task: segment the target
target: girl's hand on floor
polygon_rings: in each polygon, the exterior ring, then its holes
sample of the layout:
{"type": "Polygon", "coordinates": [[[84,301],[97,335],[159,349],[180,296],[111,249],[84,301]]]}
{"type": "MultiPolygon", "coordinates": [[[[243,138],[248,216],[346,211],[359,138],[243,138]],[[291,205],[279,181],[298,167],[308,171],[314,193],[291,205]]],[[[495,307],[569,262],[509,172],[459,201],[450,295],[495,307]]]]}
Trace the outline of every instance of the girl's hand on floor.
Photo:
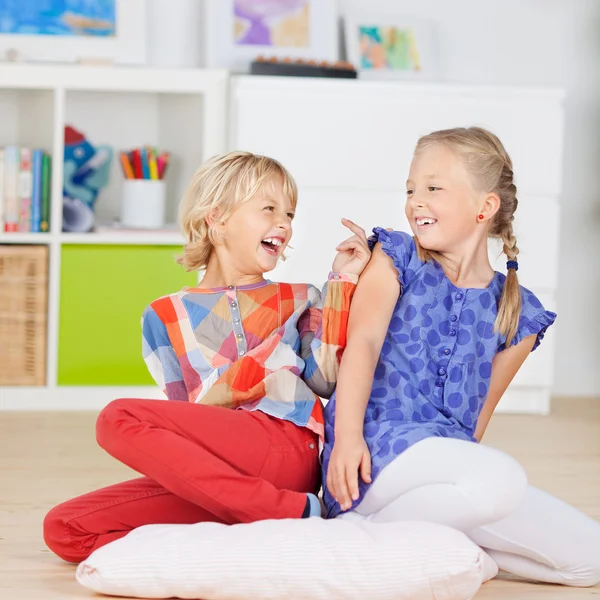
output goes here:
{"type": "Polygon", "coordinates": [[[352,274],[359,276],[366,266],[369,261],[371,255],[365,231],[353,222],[347,219],[342,219],[342,224],[355,234],[336,247],[338,253],[334,260],[332,268],[332,272],[352,274]]]}
{"type": "Polygon", "coordinates": [[[354,437],[336,439],[330,459],[327,476],[327,485],[330,492],[339,504],[343,511],[350,509],[353,501],[359,499],[358,478],[359,469],[363,480],[367,483],[371,483],[371,458],[369,449],[362,435],[358,435],[354,437]]]}

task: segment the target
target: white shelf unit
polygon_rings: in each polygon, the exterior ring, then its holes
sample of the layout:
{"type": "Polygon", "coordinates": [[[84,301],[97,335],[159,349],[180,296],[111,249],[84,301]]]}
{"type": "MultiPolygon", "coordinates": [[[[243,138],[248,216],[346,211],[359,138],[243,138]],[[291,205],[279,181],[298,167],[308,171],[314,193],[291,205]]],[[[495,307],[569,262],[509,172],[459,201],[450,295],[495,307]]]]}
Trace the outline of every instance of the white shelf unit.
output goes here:
{"type": "Polygon", "coordinates": [[[13,145],[43,148],[52,155],[51,221],[49,234],[0,232],[0,244],[49,244],[49,276],[47,354],[47,383],[45,387],[0,387],[0,410],[33,409],[43,410],[99,408],[112,398],[125,394],[152,397],[158,393],[155,388],[74,387],[57,385],[59,308],[60,304],[61,248],[67,244],[138,245],[181,245],[183,240],[177,231],[129,233],[125,231],[83,234],[62,233],[62,207],[64,127],[70,125],[83,132],[93,145],[110,145],[115,152],[109,186],[101,192],[96,208],[99,221],[118,219],[122,179],[117,151],[148,144],[170,151],[172,156],[167,175],[167,219],[174,220],[179,199],[193,172],[205,159],[224,150],[223,124],[226,120],[228,73],[222,70],[120,68],[61,66],[0,65],[0,146],[13,145]]]}
{"type": "MultiPolygon", "coordinates": [[[[50,150],[55,158],[63,156],[63,126],[73,118],[94,143],[121,146],[149,143],[176,149],[184,160],[169,172],[169,194],[171,215],[189,175],[201,160],[227,149],[245,149],[274,156],[289,168],[299,183],[300,195],[291,258],[274,272],[271,278],[322,283],[334,254],[334,242],[347,236],[338,219],[345,215],[368,229],[375,225],[407,228],[403,214],[403,184],[417,137],[434,129],[479,123],[498,133],[514,159],[520,201],[516,232],[522,253],[520,277],[552,311],[556,308],[558,234],[563,136],[563,90],[539,89],[261,77],[236,77],[230,80],[224,71],[0,66],[0,144],[38,145],[50,150]]],[[[161,397],[156,387],[58,387],[56,358],[59,306],[60,252],[67,244],[101,244],[178,245],[182,240],[176,232],[61,234],[62,160],[53,160],[52,219],[50,234],[0,234],[0,243],[47,243],[50,247],[50,264],[48,384],[45,388],[0,388],[0,410],[29,409],[43,410],[100,408],[116,396],[161,397]]],[[[507,412],[548,413],[553,372],[554,332],[552,327],[541,348],[527,362],[498,408],[507,412]]],[[[120,174],[115,163],[112,182],[99,202],[98,213],[111,218],[117,216],[120,174]]],[[[505,268],[501,257],[496,268],[505,268]]]]}

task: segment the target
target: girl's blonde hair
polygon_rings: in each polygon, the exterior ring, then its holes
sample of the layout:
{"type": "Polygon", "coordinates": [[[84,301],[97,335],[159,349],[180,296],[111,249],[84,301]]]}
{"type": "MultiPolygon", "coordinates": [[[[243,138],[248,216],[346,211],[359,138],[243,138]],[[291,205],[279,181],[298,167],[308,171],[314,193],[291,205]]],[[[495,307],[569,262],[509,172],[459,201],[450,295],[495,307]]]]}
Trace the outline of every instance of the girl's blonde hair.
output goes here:
{"type": "Polygon", "coordinates": [[[282,181],[283,191],[295,210],[298,195],[296,183],[290,173],[277,161],[271,158],[246,152],[237,151],[211,158],[196,171],[184,195],[179,208],[179,219],[180,227],[186,241],[183,254],[176,261],[185,267],[187,271],[198,271],[206,268],[218,234],[215,228],[216,223],[226,221],[241,204],[251,199],[261,188],[264,184],[278,178],[282,181]],[[213,220],[209,226],[209,217],[213,220]]]}
{"type": "MultiPolygon", "coordinates": [[[[490,227],[489,236],[502,239],[504,252],[510,261],[516,261],[519,251],[513,229],[514,214],[518,205],[517,190],[513,180],[513,169],[511,159],[497,136],[483,128],[472,127],[468,128],[457,128],[437,131],[423,137],[418,141],[415,154],[435,144],[443,144],[461,157],[477,189],[485,193],[496,193],[500,199],[500,208],[493,218],[490,227]]],[[[517,331],[521,309],[521,295],[516,268],[509,268],[503,289],[494,328],[506,337],[506,347],[510,345],[517,331]]],[[[422,260],[439,259],[437,253],[427,251],[421,247],[415,238],[419,255],[422,260]]]]}

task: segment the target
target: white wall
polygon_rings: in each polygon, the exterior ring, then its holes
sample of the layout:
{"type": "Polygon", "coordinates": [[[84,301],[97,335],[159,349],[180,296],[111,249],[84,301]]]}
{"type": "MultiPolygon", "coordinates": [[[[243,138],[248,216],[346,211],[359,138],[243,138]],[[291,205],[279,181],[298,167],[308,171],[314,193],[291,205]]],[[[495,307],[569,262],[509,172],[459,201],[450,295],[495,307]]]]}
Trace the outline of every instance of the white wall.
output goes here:
{"type": "Polygon", "coordinates": [[[600,189],[596,175],[600,166],[600,0],[406,0],[338,0],[341,12],[355,11],[430,19],[436,24],[441,50],[441,72],[447,81],[487,84],[558,85],[567,88],[562,222],[560,264],[559,312],[555,395],[600,395],[600,316],[597,307],[600,300],[600,271],[596,257],[600,256],[600,189]]]}

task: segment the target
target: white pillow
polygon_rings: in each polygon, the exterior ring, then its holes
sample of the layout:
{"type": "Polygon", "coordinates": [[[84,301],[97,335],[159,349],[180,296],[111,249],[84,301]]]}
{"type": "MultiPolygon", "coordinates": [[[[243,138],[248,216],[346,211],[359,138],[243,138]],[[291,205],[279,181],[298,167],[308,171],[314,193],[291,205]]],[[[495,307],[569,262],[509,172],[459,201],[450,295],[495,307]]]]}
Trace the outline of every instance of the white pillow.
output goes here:
{"type": "Polygon", "coordinates": [[[311,518],[299,520],[274,520],[229,526],[211,523],[187,525],[150,525],[138,528],[124,537],[97,550],[77,568],[76,578],[81,584],[97,592],[113,595],[152,598],[177,598],[213,600],[363,600],[367,598],[382,600],[418,599],[423,600],[465,600],[473,597],[483,581],[498,572],[494,562],[461,532],[439,525],[419,522],[375,523],[311,518]]]}

